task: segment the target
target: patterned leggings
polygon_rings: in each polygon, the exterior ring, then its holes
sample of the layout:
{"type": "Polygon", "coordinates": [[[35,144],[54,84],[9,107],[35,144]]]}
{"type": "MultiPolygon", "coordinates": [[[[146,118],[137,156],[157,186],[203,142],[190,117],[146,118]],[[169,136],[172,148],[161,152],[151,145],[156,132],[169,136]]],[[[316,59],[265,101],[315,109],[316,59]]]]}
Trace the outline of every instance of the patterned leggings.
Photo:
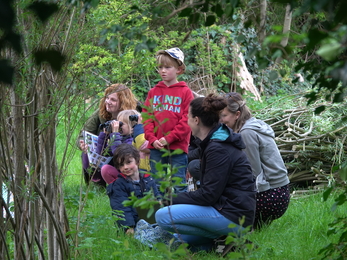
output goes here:
{"type": "Polygon", "coordinates": [[[270,224],[274,220],[282,216],[286,211],[288,207],[290,199],[290,195],[289,184],[281,187],[272,189],[262,192],[258,192],[256,196],[256,211],[254,225],[254,229],[258,229],[262,227],[263,224],[270,224]]]}

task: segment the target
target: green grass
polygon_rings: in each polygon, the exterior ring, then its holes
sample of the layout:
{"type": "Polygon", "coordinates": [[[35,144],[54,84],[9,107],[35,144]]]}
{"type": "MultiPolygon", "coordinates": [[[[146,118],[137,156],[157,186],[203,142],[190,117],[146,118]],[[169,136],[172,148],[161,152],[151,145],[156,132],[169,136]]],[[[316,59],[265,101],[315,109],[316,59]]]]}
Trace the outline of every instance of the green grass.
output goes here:
{"type": "MultiPolygon", "coordinates": [[[[69,172],[66,176],[64,184],[65,197],[75,203],[67,203],[67,209],[70,220],[70,229],[76,230],[76,218],[78,214],[78,207],[84,204],[78,200],[81,193],[83,199],[87,198],[80,215],[80,226],[78,232],[78,238],[79,242],[77,251],[72,246],[72,251],[78,252],[74,259],[162,259],[175,258],[164,253],[148,249],[136,240],[118,232],[113,223],[108,197],[105,191],[94,185],[86,186],[82,180],[79,154],[77,152],[69,168],[69,172]]],[[[326,202],[322,202],[322,192],[311,196],[292,197],[289,208],[283,217],[275,221],[267,227],[259,231],[254,232],[248,235],[248,239],[254,242],[259,248],[248,256],[254,259],[291,259],[295,260],[320,259],[318,251],[330,242],[333,237],[327,237],[328,224],[333,221],[336,216],[344,216],[346,209],[346,205],[341,206],[334,212],[330,211],[334,201],[332,197],[326,202]]],[[[187,257],[180,256],[176,259],[220,259],[216,254],[198,253],[187,257]]]]}
{"type": "MultiPolygon", "coordinates": [[[[91,260],[106,259],[136,259],[140,260],[157,259],[220,259],[218,255],[210,253],[185,254],[185,256],[174,256],[165,251],[151,250],[134,239],[118,231],[114,225],[114,220],[111,215],[111,210],[106,192],[93,184],[87,187],[84,183],[82,176],[80,153],[74,146],[70,144],[69,155],[70,162],[66,168],[63,186],[66,205],[69,218],[71,232],[70,236],[75,240],[70,240],[72,259],[81,260],[87,259],[91,260]],[[78,217],[80,221],[78,226],[76,225],[78,217]],[[73,241],[78,241],[76,246],[73,241]]],[[[284,259],[292,260],[322,259],[318,254],[319,250],[337,237],[327,236],[328,226],[337,216],[346,216],[347,204],[339,206],[335,212],[330,211],[337,193],[333,193],[326,203],[322,201],[322,193],[312,195],[292,197],[289,207],[285,215],[264,229],[248,234],[247,238],[257,245],[258,249],[248,254],[248,259],[260,259],[273,260],[284,259]]],[[[57,147],[65,145],[66,140],[60,135],[57,139],[57,147]]],[[[58,154],[58,161],[63,157],[58,154]]]]}

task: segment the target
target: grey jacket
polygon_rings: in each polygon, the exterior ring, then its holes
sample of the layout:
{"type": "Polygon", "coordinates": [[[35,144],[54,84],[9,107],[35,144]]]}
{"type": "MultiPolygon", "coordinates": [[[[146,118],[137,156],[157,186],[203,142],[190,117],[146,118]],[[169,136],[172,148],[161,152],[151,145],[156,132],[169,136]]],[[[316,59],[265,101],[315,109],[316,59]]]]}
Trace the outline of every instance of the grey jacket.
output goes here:
{"type": "Polygon", "coordinates": [[[258,192],[260,192],[286,185],[290,182],[287,174],[287,170],[284,163],[274,139],[275,135],[273,129],[267,124],[261,120],[260,120],[253,117],[246,121],[245,125],[241,128],[240,133],[246,146],[245,153],[246,153],[251,165],[253,173],[256,178],[256,187],[258,192]]]}

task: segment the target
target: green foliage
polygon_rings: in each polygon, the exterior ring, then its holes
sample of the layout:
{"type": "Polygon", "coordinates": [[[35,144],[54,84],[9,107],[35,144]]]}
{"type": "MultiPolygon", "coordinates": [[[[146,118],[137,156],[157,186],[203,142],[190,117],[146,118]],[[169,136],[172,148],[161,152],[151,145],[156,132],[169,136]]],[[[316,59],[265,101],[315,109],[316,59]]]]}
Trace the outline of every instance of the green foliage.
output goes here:
{"type": "MultiPolygon", "coordinates": [[[[347,6],[346,2],[341,0],[329,1],[313,1],[309,0],[300,5],[299,2],[287,1],[273,1],[285,4],[291,4],[295,8],[294,18],[304,16],[307,12],[313,15],[306,20],[306,25],[298,36],[292,37],[289,45],[284,49],[280,47],[274,47],[279,39],[277,36],[269,36],[264,43],[273,46],[272,53],[277,53],[282,57],[292,61],[296,54],[302,56],[312,55],[313,59],[308,60],[300,59],[294,70],[301,71],[307,75],[307,79],[312,82],[312,91],[306,96],[311,103],[319,98],[319,92],[327,90],[326,100],[331,100],[338,103],[343,101],[347,87],[345,74],[347,58],[345,54],[347,38],[346,36],[347,20],[342,14],[347,6]],[[299,44],[305,44],[301,50],[296,49],[299,44]]],[[[320,107],[315,113],[323,111],[325,107],[320,107]]],[[[260,58],[261,54],[257,56],[260,58]]]]}
{"type": "MultiPolygon", "coordinates": [[[[328,225],[327,236],[338,236],[338,240],[331,242],[322,248],[319,252],[320,255],[322,255],[322,259],[332,259],[341,260],[347,258],[347,216],[338,217],[328,225]]],[[[323,194],[324,201],[327,201],[333,190],[337,189],[339,193],[335,198],[335,202],[331,208],[331,211],[335,212],[336,210],[347,202],[347,188],[346,183],[347,161],[346,161],[340,165],[340,172],[341,178],[345,181],[344,185],[337,184],[333,183],[333,185],[327,188],[323,194]]]]}

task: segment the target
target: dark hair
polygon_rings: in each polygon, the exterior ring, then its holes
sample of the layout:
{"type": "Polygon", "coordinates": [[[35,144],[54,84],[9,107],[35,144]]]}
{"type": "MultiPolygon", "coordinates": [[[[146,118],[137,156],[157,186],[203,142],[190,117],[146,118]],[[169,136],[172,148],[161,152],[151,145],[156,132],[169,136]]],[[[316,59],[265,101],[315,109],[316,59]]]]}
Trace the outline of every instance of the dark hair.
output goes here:
{"type": "Polygon", "coordinates": [[[242,97],[239,93],[235,92],[231,92],[226,94],[225,94],[224,98],[225,96],[227,103],[227,108],[230,112],[234,114],[238,111],[240,111],[240,115],[235,124],[233,128],[234,132],[238,133],[241,128],[242,128],[246,121],[252,117],[252,115],[249,109],[246,105],[246,103],[242,98],[242,97]]]}
{"type": "Polygon", "coordinates": [[[213,94],[210,94],[206,97],[200,97],[192,100],[190,104],[190,108],[191,114],[194,117],[199,117],[203,125],[209,127],[213,127],[218,124],[218,123],[220,119],[220,112],[227,106],[225,98],[221,97],[219,97],[213,94]]]}
{"type": "Polygon", "coordinates": [[[117,169],[121,168],[119,167],[124,164],[124,162],[130,158],[134,158],[137,164],[139,164],[140,160],[140,156],[139,152],[135,147],[130,144],[124,143],[122,143],[117,147],[113,156],[113,160],[115,168],[117,169]]]}

